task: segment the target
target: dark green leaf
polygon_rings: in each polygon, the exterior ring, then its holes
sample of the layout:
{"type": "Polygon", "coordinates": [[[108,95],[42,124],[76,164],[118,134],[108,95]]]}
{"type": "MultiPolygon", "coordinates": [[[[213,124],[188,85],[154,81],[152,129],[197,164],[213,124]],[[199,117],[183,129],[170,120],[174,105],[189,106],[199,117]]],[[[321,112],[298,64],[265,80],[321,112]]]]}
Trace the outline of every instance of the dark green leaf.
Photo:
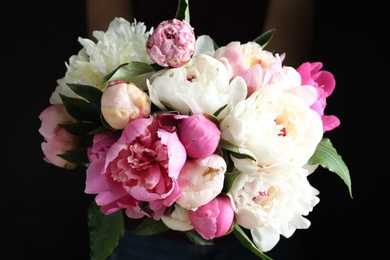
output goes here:
{"type": "Polygon", "coordinates": [[[191,241],[197,245],[204,246],[214,245],[214,244],[213,240],[207,240],[202,237],[199,233],[194,230],[194,231],[185,233],[190,240],[191,241]]]}
{"type": "Polygon", "coordinates": [[[189,3],[189,0],[179,0],[178,3],[178,8],[176,13],[175,18],[179,20],[184,20],[189,23],[190,23],[189,3]]]}
{"type": "Polygon", "coordinates": [[[58,125],[60,126],[66,130],[68,132],[76,136],[84,138],[89,137],[93,138],[92,137],[89,133],[99,127],[99,125],[95,123],[87,122],[76,122],[78,123],[66,124],[62,124],[58,125]]]}
{"type": "Polygon", "coordinates": [[[98,127],[97,128],[92,130],[93,131],[88,132],[88,135],[94,135],[100,133],[102,133],[109,130],[106,126],[102,125],[98,127]]]}
{"type": "Polygon", "coordinates": [[[142,236],[148,236],[161,233],[166,231],[170,229],[162,222],[162,220],[157,221],[152,218],[147,218],[134,230],[129,232],[132,234],[142,236]]]}
{"type": "Polygon", "coordinates": [[[352,199],[352,185],[349,170],[342,158],[337,152],[328,138],[323,138],[318,145],[315,152],[311,158],[309,159],[308,164],[315,165],[313,164],[318,164],[332,172],[336,173],[343,180],[347,186],[352,199]]]}
{"type": "Polygon", "coordinates": [[[67,152],[69,153],[61,154],[56,155],[67,161],[71,163],[78,164],[82,164],[89,163],[89,161],[86,151],[84,155],[71,153],[67,152]]]}
{"type": "Polygon", "coordinates": [[[253,253],[258,256],[264,260],[273,260],[270,258],[259,250],[255,245],[245,233],[238,224],[235,224],[234,228],[233,233],[242,245],[253,253]]]}
{"type": "Polygon", "coordinates": [[[212,39],[213,43],[214,50],[220,49],[219,48],[219,46],[218,45],[214,39],[212,39]]]}
{"type": "Polygon", "coordinates": [[[73,118],[84,121],[88,121],[98,123],[100,122],[100,115],[101,111],[100,106],[96,106],[98,105],[92,103],[88,103],[87,101],[81,99],[68,97],[64,95],[60,95],[62,101],[67,111],[73,118]]]}
{"type": "Polygon", "coordinates": [[[227,104],[225,104],[225,105],[218,109],[214,114],[215,117],[219,117],[218,116],[227,106],[227,104]]]}
{"type": "Polygon", "coordinates": [[[271,29],[269,30],[258,37],[253,41],[257,43],[263,48],[265,48],[269,42],[272,38],[275,31],[275,29],[271,29]]]}
{"type": "Polygon", "coordinates": [[[142,62],[129,62],[131,63],[121,65],[116,69],[101,80],[99,83],[100,84],[104,83],[108,81],[119,80],[123,80],[127,82],[132,82],[137,85],[139,85],[141,80],[145,78],[144,76],[155,71],[153,67],[152,66],[142,62]]]}
{"type": "Polygon", "coordinates": [[[243,172],[240,171],[236,171],[238,172],[225,173],[224,183],[223,190],[225,193],[229,192],[232,187],[234,183],[234,182],[238,176],[243,172]]]}
{"type": "Polygon", "coordinates": [[[91,103],[101,106],[101,100],[102,94],[103,92],[96,88],[91,86],[85,85],[71,84],[67,84],[72,91],[81,97],[85,98],[85,99],[91,103]]]}
{"type": "Polygon", "coordinates": [[[251,156],[246,154],[240,153],[239,149],[240,148],[221,138],[220,141],[219,145],[224,149],[230,152],[233,157],[240,159],[249,159],[255,161],[257,160],[255,158],[251,156]]]}
{"type": "Polygon", "coordinates": [[[120,211],[107,215],[103,214],[100,210],[100,208],[94,200],[89,208],[88,215],[88,221],[90,236],[90,245],[91,251],[90,256],[92,260],[103,260],[107,258],[117,246],[119,238],[124,235],[124,226],[122,212],[120,211]]]}

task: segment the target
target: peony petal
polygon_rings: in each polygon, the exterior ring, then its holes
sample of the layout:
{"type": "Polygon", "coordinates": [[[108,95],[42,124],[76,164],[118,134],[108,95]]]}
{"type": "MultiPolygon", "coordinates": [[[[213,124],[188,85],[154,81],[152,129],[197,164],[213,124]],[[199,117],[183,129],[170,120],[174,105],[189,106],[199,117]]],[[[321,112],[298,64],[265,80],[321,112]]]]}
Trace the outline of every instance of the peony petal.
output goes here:
{"type": "Polygon", "coordinates": [[[98,159],[91,163],[86,172],[86,185],[85,190],[84,192],[88,194],[94,194],[107,191],[108,190],[110,186],[108,182],[106,174],[102,174],[102,170],[104,166],[105,162],[105,158],[101,158],[103,159],[98,159]]]}
{"type": "Polygon", "coordinates": [[[253,229],[252,228],[251,233],[253,241],[260,251],[265,252],[269,251],[279,242],[280,236],[278,233],[266,227],[260,227],[262,228],[253,229]]]}

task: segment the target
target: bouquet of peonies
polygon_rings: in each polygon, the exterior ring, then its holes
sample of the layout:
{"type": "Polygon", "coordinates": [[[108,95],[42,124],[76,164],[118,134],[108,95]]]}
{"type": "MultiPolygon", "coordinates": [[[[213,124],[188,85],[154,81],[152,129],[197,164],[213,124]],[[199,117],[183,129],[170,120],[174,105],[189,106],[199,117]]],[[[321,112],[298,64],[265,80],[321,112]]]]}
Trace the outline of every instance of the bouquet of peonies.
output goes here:
{"type": "Polygon", "coordinates": [[[307,177],[320,165],[339,175],[346,183],[351,194],[351,184],[348,169],[328,139],[322,134],[339,126],[338,117],[324,114],[326,99],[334,91],[335,81],[331,72],[323,71],[321,62],[303,64],[297,69],[282,65],[284,57],[264,50],[274,31],[270,30],[253,41],[245,44],[235,41],[223,47],[218,47],[209,36],[194,37],[194,29],[190,26],[187,1],[180,1],[176,19],[162,22],[155,30],[146,31],[144,24],[139,22],[130,23],[120,17],[113,20],[106,32],[94,31],[97,43],[88,39],[78,38],[83,47],[78,54],[71,57],[64,78],[58,80],[58,85],[50,99],[51,105],[40,114],[42,125],[39,130],[45,139],[42,146],[46,161],[60,167],[71,169],[79,165],[87,166],[85,193],[97,195],[88,212],[92,258],[103,259],[111,253],[124,233],[123,218],[144,219],[141,225],[131,232],[144,237],[171,229],[185,232],[191,241],[203,245],[212,244],[212,239],[233,233],[244,246],[263,259],[269,259],[263,252],[270,250],[278,243],[280,235],[288,238],[298,229],[307,229],[311,224],[305,217],[319,201],[317,190],[309,184],[307,177]]]}

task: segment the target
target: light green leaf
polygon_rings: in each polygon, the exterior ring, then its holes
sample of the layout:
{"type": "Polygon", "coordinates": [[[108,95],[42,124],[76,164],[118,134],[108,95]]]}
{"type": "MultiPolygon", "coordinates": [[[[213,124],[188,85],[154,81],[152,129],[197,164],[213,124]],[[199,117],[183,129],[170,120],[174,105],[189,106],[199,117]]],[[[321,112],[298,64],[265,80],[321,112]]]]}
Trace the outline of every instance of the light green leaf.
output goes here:
{"type": "Polygon", "coordinates": [[[253,253],[258,256],[264,260],[273,260],[270,258],[259,250],[250,239],[246,234],[237,223],[236,225],[235,223],[233,233],[242,245],[253,253]]]}
{"type": "Polygon", "coordinates": [[[176,13],[175,18],[182,21],[183,20],[184,20],[189,23],[190,23],[189,3],[189,0],[179,0],[178,3],[178,8],[176,13]]]}
{"type": "Polygon", "coordinates": [[[194,230],[194,231],[186,233],[187,237],[195,244],[197,245],[204,246],[214,245],[214,244],[213,240],[207,240],[202,237],[198,232],[194,230]]]}
{"type": "Polygon", "coordinates": [[[336,173],[345,183],[348,187],[351,198],[352,198],[352,185],[349,170],[342,158],[337,152],[328,138],[323,138],[318,145],[315,152],[311,158],[309,159],[308,164],[315,165],[313,164],[318,164],[332,172],[336,173]]]}
{"type": "Polygon", "coordinates": [[[163,223],[161,219],[158,221],[157,221],[152,218],[145,218],[145,219],[135,230],[128,232],[135,235],[144,236],[148,236],[158,234],[166,231],[170,229],[163,223]]]}
{"type": "Polygon", "coordinates": [[[257,43],[264,49],[272,38],[275,31],[275,29],[271,29],[269,30],[258,37],[253,41],[257,43]]]}
{"type": "Polygon", "coordinates": [[[221,138],[219,144],[221,147],[222,148],[230,152],[231,155],[236,158],[241,159],[249,159],[253,161],[255,161],[257,160],[253,157],[247,154],[244,154],[239,151],[239,147],[221,138]]]}
{"type": "Polygon", "coordinates": [[[91,249],[90,256],[92,260],[103,260],[107,258],[118,245],[119,238],[124,235],[124,227],[122,211],[121,210],[111,214],[107,215],[102,213],[99,206],[93,201],[88,211],[88,221],[90,236],[90,247],[91,249]]]}
{"type": "Polygon", "coordinates": [[[141,76],[155,71],[153,67],[152,66],[142,62],[138,62],[134,61],[129,63],[120,65],[119,67],[104,77],[98,84],[102,84],[109,81],[118,80],[123,80],[127,82],[133,82],[137,85],[142,77],[141,76]]]}
{"type": "Polygon", "coordinates": [[[223,191],[227,193],[228,192],[229,192],[232,187],[234,183],[234,182],[238,176],[243,172],[239,171],[236,171],[238,172],[225,173],[224,182],[223,191]]]}

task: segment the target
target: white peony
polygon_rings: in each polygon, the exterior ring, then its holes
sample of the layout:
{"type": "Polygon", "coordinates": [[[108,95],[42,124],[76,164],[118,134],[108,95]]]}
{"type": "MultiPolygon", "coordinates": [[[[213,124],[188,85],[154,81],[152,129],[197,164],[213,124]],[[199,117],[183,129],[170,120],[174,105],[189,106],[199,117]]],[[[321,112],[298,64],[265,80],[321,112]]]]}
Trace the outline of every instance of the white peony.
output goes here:
{"type": "Polygon", "coordinates": [[[235,216],[238,224],[251,230],[254,243],[258,246],[261,251],[269,251],[276,245],[281,234],[287,238],[291,236],[296,229],[307,229],[310,225],[310,221],[303,217],[307,215],[319,201],[319,197],[315,197],[320,193],[310,185],[307,179],[308,170],[301,168],[290,173],[283,178],[274,178],[270,175],[255,173],[242,173],[235,181],[228,195],[231,199],[235,213],[235,216]]]}
{"type": "Polygon", "coordinates": [[[226,163],[222,156],[214,154],[207,157],[196,159],[188,159],[181,170],[178,180],[179,189],[183,192],[176,201],[180,206],[189,210],[195,210],[199,207],[208,203],[221,193],[224,182],[224,176],[226,169],[226,163]]]}
{"type": "Polygon", "coordinates": [[[67,71],[64,78],[59,79],[57,82],[59,84],[49,100],[53,104],[57,104],[62,103],[58,93],[73,97],[77,97],[69,88],[66,83],[89,85],[103,89],[105,85],[96,86],[101,79],[120,65],[127,62],[137,61],[152,64],[153,60],[148,55],[145,47],[148,35],[153,31],[146,31],[146,26],[140,22],[135,22],[131,24],[123,18],[115,18],[110,24],[107,32],[99,31],[94,31],[93,35],[98,41],[95,43],[89,39],[81,38],[77,39],[83,47],[78,54],[71,57],[67,65],[67,71]]]}
{"type": "Polygon", "coordinates": [[[188,231],[193,229],[194,228],[189,218],[188,211],[177,204],[174,204],[174,211],[169,215],[171,216],[163,215],[162,214],[161,219],[166,226],[173,230],[182,231],[188,231]]]}
{"type": "Polygon", "coordinates": [[[271,85],[260,89],[255,92],[247,99],[237,104],[232,112],[221,123],[222,138],[239,147],[240,153],[248,154],[254,157],[256,160],[232,158],[237,169],[244,172],[258,172],[281,173],[299,168],[306,164],[309,159],[313,154],[317,146],[323,135],[321,119],[317,113],[309,108],[309,106],[300,98],[293,94],[285,93],[275,85],[271,85]]]}
{"type": "Polygon", "coordinates": [[[161,109],[165,110],[169,107],[183,114],[191,114],[205,113],[212,114],[225,105],[229,107],[223,111],[218,118],[222,118],[240,101],[246,98],[247,91],[245,82],[240,76],[229,82],[232,76],[232,72],[225,58],[225,64],[208,55],[201,54],[194,57],[187,63],[179,68],[165,69],[158,72],[147,82],[150,97],[153,103],[161,109]]]}

